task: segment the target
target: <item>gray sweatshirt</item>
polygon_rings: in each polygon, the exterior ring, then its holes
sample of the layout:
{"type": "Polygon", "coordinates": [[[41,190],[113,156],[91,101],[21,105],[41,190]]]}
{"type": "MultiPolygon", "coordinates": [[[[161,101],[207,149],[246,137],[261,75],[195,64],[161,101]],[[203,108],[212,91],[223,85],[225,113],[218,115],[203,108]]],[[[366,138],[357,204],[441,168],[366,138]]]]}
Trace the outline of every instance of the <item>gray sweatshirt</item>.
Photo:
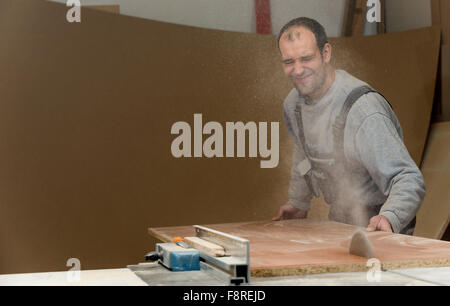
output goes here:
{"type": "MultiPolygon", "coordinates": [[[[357,216],[358,221],[345,222],[367,227],[371,217],[378,214],[386,217],[395,233],[412,234],[415,224],[415,216],[425,196],[425,186],[422,174],[410,156],[403,142],[403,135],[398,119],[384,98],[376,93],[370,93],[361,97],[353,106],[348,115],[344,133],[344,155],[351,168],[351,183],[345,191],[350,203],[359,202],[345,209],[357,216]],[[365,212],[358,214],[358,209],[365,212]]],[[[295,88],[291,91],[284,102],[283,114],[286,127],[294,143],[294,152],[288,204],[303,210],[309,210],[310,202],[314,194],[304,177],[305,160],[313,160],[317,164],[328,165],[333,154],[333,143],[332,126],[348,95],[355,88],[366,84],[342,70],[336,70],[335,81],[322,99],[308,105],[295,88]],[[294,111],[298,102],[300,103],[303,122],[305,141],[309,155],[307,159],[299,137],[299,128],[294,111]]],[[[333,202],[330,208],[330,219],[340,221],[333,212],[333,202]]],[[[315,189],[325,189],[313,184],[315,189]]]]}

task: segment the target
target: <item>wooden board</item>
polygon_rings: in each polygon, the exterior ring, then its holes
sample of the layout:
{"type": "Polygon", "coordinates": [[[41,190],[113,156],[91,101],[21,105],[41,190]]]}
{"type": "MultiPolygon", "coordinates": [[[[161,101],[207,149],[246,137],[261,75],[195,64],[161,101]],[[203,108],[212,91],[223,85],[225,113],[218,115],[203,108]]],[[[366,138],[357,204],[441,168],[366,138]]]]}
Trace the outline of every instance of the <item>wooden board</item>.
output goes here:
{"type": "Polygon", "coordinates": [[[82,8],[87,8],[105,12],[117,14],[120,14],[120,5],[83,5],[82,8]]]}
{"type": "Polygon", "coordinates": [[[359,0],[347,0],[345,13],[343,27],[343,36],[362,36],[364,31],[364,26],[366,14],[367,7],[365,6],[367,1],[359,0]]]}
{"type": "Polygon", "coordinates": [[[441,22],[440,4],[440,0],[430,0],[431,8],[432,25],[435,25],[440,26],[441,22]]]}
{"type": "Polygon", "coordinates": [[[381,21],[379,22],[377,22],[377,34],[382,34],[386,33],[386,0],[382,0],[380,1],[381,9],[381,21]]]}
{"type": "Polygon", "coordinates": [[[440,7],[439,5],[440,13],[440,23],[442,31],[442,44],[450,44],[450,1],[446,0],[440,0],[440,7]]]}
{"type": "Polygon", "coordinates": [[[431,12],[432,25],[440,26],[441,29],[442,45],[450,44],[450,1],[446,0],[430,0],[431,12]]]}
{"type": "Polygon", "coordinates": [[[450,190],[449,186],[450,178],[450,122],[434,124],[431,129],[424,158],[423,164],[421,168],[426,183],[427,191],[424,201],[418,213],[416,227],[414,235],[424,237],[436,239],[441,239],[449,224],[450,212],[450,190]]]}
{"type": "MultiPolygon", "coordinates": [[[[366,270],[367,259],[362,257],[348,254],[351,236],[358,228],[354,226],[327,221],[315,221],[314,220],[289,220],[277,222],[270,222],[266,221],[209,225],[204,226],[246,239],[250,240],[250,255],[251,275],[255,277],[278,276],[323,273],[359,271],[366,270]]],[[[373,232],[367,234],[373,248],[375,258],[380,260],[382,269],[391,269],[432,266],[450,266],[450,243],[441,241],[383,232],[373,232]]],[[[150,228],[148,233],[163,241],[170,241],[172,236],[192,236],[194,229],[189,226],[177,227],[150,228]]]]}

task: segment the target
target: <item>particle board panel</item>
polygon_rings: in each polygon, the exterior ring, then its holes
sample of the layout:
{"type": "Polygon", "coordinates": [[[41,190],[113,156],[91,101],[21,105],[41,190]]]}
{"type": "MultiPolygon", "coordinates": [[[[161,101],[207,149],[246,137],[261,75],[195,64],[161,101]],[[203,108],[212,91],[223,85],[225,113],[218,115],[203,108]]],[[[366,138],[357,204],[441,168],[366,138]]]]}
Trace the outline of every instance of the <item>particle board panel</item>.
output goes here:
{"type": "Polygon", "coordinates": [[[427,193],[420,209],[417,215],[417,223],[414,235],[417,236],[435,239],[441,239],[448,226],[450,217],[450,191],[449,187],[450,175],[450,122],[443,122],[432,125],[421,170],[424,176],[427,189],[427,193]]]}
{"type": "MultiPolygon", "coordinates": [[[[350,254],[348,252],[351,236],[359,227],[328,221],[305,220],[287,220],[276,222],[260,221],[252,222],[206,225],[204,226],[246,239],[250,240],[250,256],[251,276],[259,277],[345,272],[365,271],[368,259],[350,254]]],[[[380,261],[382,270],[418,267],[441,266],[450,266],[450,243],[436,240],[383,232],[366,232],[373,247],[374,257],[380,261]]],[[[191,236],[194,232],[193,227],[187,226],[177,227],[150,228],[148,233],[163,241],[170,241],[173,236],[191,236]]]]}

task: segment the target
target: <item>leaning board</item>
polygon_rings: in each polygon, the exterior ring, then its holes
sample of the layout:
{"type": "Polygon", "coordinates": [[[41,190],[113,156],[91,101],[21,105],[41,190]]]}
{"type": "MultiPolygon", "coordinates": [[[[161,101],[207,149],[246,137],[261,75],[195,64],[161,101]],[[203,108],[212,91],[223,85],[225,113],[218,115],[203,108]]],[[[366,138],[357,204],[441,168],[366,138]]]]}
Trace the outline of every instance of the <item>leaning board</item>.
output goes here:
{"type": "Polygon", "coordinates": [[[450,217],[450,191],[448,183],[450,179],[450,157],[448,153],[450,150],[450,122],[443,122],[432,125],[421,169],[424,177],[427,191],[422,205],[417,215],[417,222],[414,235],[427,238],[438,239],[442,238],[448,226],[450,217]]]}
{"type": "MultiPolygon", "coordinates": [[[[360,271],[367,270],[367,258],[351,255],[348,252],[351,236],[359,227],[328,221],[306,220],[288,220],[276,222],[263,221],[257,222],[236,223],[209,225],[204,226],[246,239],[250,240],[250,256],[251,276],[258,277],[279,276],[309,274],[360,271]]],[[[450,242],[442,241],[383,232],[372,232],[367,234],[374,250],[374,255],[380,262],[383,270],[404,268],[444,266],[450,266],[450,242]]],[[[166,242],[171,241],[173,236],[195,236],[193,226],[150,228],[149,233],[156,238],[166,242]]]]}

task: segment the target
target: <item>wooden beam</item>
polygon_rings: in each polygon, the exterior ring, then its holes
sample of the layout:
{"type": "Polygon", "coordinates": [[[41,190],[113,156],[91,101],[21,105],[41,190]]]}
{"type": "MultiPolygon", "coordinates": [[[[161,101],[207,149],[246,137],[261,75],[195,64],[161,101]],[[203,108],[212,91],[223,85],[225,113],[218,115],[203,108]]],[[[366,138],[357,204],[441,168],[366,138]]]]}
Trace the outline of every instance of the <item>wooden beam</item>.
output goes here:
{"type": "Polygon", "coordinates": [[[381,8],[381,23],[380,21],[377,25],[377,34],[382,34],[386,33],[386,1],[384,0],[380,0],[381,8]]]}
{"type": "Polygon", "coordinates": [[[430,0],[431,8],[432,25],[440,25],[441,23],[440,4],[440,0],[430,0]]]}
{"type": "Polygon", "coordinates": [[[81,7],[85,8],[88,8],[101,11],[106,12],[117,14],[120,14],[120,5],[84,5],[81,7]]]}
{"type": "MultiPolygon", "coordinates": [[[[343,28],[343,36],[362,36],[364,32],[364,27],[366,19],[367,9],[367,0],[347,0],[344,19],[343,28]]],[[[381,21],[377,23],[377,34],[381,34],[386,33],[386,22],[385,20],[386,16],[385,12],[386,2],[385,0],[380,0],[381,10],[381,21]]]]}
{"type": "Polygon", "coordinates": [[[364,0],[347,0],[345,13],[344,20],[343,36],[362,36],[364,29],[365,18],[367,10],[366,5],[367,2],[364,0]]]}
{"type": "Polygon", "coordinates": [[[354,4],[355,0],[347,0],[346,3],[345,13],[344,18],[342,33],[342,36],[351,36],[352,32],[352,27],[354,11],[354,4]]]}
{"type": "Polygon", "coordinates": [[[256,20],[256,32],[259,34],[272,34],[271,25],[271,24],[270,1],[271,0],[256,0],[254,1],[256,20]]]}

